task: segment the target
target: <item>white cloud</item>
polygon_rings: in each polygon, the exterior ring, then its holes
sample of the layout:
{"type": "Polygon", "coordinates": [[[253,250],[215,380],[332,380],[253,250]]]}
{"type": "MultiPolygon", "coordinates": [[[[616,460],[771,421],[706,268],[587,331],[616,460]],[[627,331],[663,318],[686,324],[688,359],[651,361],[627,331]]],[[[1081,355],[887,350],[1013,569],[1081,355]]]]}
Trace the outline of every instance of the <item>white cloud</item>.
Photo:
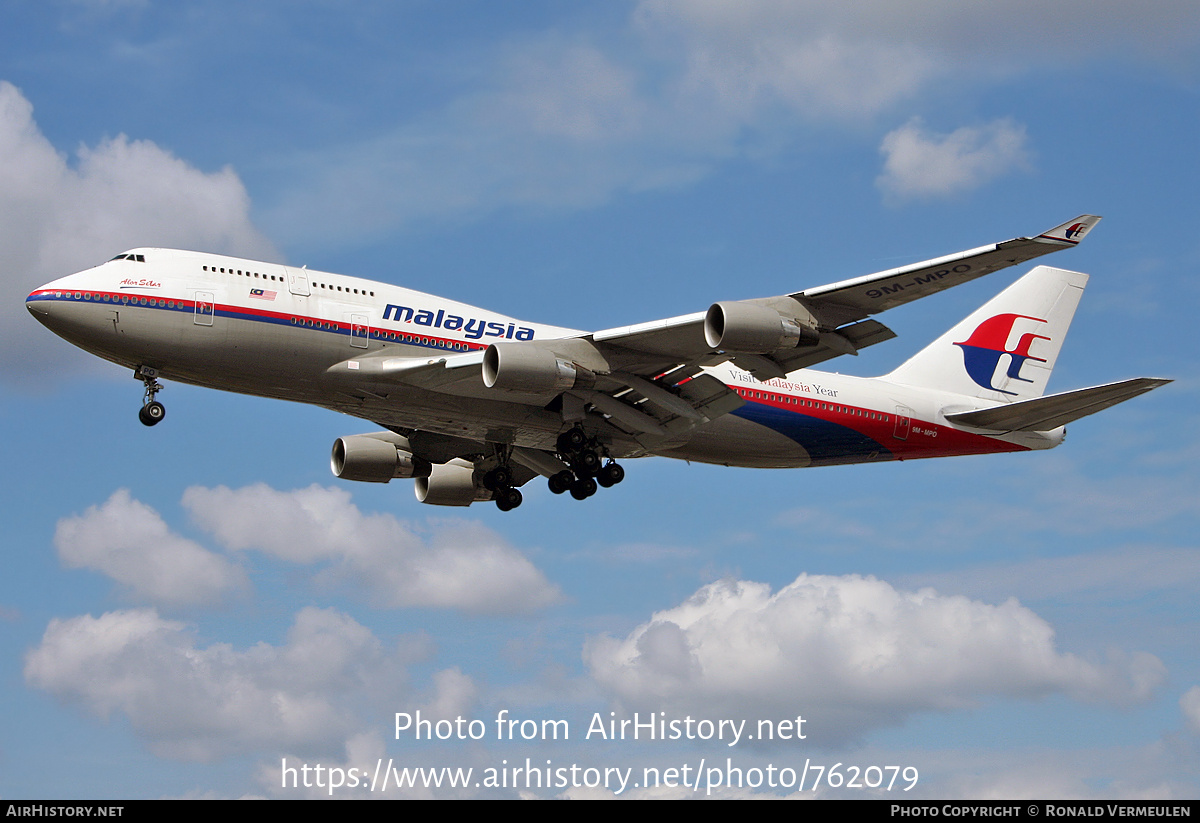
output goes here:
{"type": "Polygon", "coordinates": [[[1151,655],[1113,653],[1101,664],[1056,651],[1052,627],[1014,600],[995,606],[957,596],[943,596],[930,589],[907,593],[874,578],[803,575],[773,595],[765,584],[729,580],[705,586],[682,605],[660,612],[622,639],[593,638],[585,655],[593,677],[628,709],[684,711],[703,718],[782,718],[805,715],[813,741],[829,746],[858,738],[873,728],[899,724],[915,712],[955,710],[995,697],[1028,698],[1058,692],[1082,699],[1123,703],[1147,699],[1166,675],[1162,663],[1151,655]]]}
{"type": "MultiPolygon", "coordinates": [[[[548,30],[470,57],[480,82],[409,120],[383,127],[364,140],[352,135],[341,145],[281,157],[279,168],[291,180],[266,213],[276,234],[298,244],[356,241],[424,222],[477,217],[503,208],[576,209],[592,207],[624,193],[679,187],[701,178],[729,158],[774,155],[791,146],[806,123],[861,126],[925,95],[939,82],[992,84],[1001,76],[1066,68],[1063,84],[1078,83],[1081,61],[1118,54],[1156,62],[1184,59],[1196,52],[1200,8],[1186,0],[1161,0],[1136,7],[1116,0],[1070,0],[1049,19],[1033,1],[900,4],[879,0],[826,4],[769,0],[641,0],[625,30],[599,42],[548,30]]],[[[938,138],[903,129],[889,139],[901,142],[886,181],[908,196],[961,191],[1024,164],[1024,133],[1012,123],[1000,122],[938,138]]]]}
{"type": "MultiPolygon", "coordinates": [[[[369,237],[403,226],[484,214],[509,206],[536,209],[586,208],[603,203],[616,193],[659,188],[695,179],[706,170],[714,154],[713,126],[698,121],[674,124],[672,104],[642,90],[632,69],[595,47],[549,37],[542,43],[525,43],[496,60],[486,85],[410,122],[398,124],[382,135],[317,153],[301,152],[282,158],[290,179],[279,202],[269,209],[267,219],[277,234],[301,243],[369,237]]],[[[723,154],[726,128],[722,119],[716,139],[723,154]]]]}
{"type": "Polygon", "coordinates": [[[80,146],[74,165],[56,151],[34,123],[31,103],[11,84],[0,80],[0,283],[4,296],[0,308],[0,375],[27,381],[93,361],[66,344],[50,345],[22,305],[26,294],[41,284],[108,259],[115,253],[136,246],[185,247],[262,257],[278,256],[271,245],[249,220],[249,199],[238,177],[229,167],[213,173],[201,172],[149,141],[131,140],[122,135],[92,147],[80,146]]]}
{"type": "Polygon", "coordinates": [[[120,489],[101,506],[92,506],[82,515],[63,518],[57,524],[54,541],[62,562],[70,568],[89,568],[105,574],[127,587],[136,597],[167,606],[186,606],[216,602],[229,593],[249,586],[244,572],[226,559],[172,532],[156,511],[131,497],[128,490],[120,489]]]}
{"type": "MultiPolygon", "coordinates": [[[[359,590],[378,607],[441,607],[488,614],[524,614],[561,602],[562,594],[526,557],[478,522],[445,520],[419,528],[385,514],[363,514],[344,490],[317,486],[286,492],[261,484],[239,489],[190,487],[182,500],[194,521],[232,551],[256,550],[291,563],[325,566],[316,576],[319,582],[359,590]]],[[[54,542],[66,567],[96,569],[126,587],[134,598],[162,606],[179,607],[210,604],[250,585],[244,571],[235,563],[172,531],[155,510],[134,498],[124,489],[116,491],[105,503],[59,521],[54,542]]]]}
{"type": "Polygon", "coordinates": [[[298,613],[283,646],[260,643],[241,652],[224,643],[201,647],[186,624],[162,619],[152,610],[119,611],[50,622],[40,645],[27,655],[24,672],[27,683],[68,702],[81,704],[105,719],[115,712],[126,715],[132,728],[158,755],[198,761],[258,750],[288,750],[307,755],[338,753],[348,738],[361,732],[409,696],[406,666],[413,662],[398,651],[387,649],[367,628],[333,609],[305,608],[298,613]]]}
{"type": "Polygon", "coordinates": [[[610,141],[639,131],[648,112],[645,99],[639,98],[636,74],[630,69],[614,62],[597,48],[587,45],[550,42],[513,50],[505,59],[506,84],[494,94],[481,96],[478,111],[498,124],[524,123],[533,134],[559,136],[587,142],[610,141]]]}
{"type": "Polygon", "coordinates": [[[232,550],[256,550],[298,564],[329,564],[320,577],[365,590],[376,604],[385,607],[424,606],[451,607],[473,612],[513,614],[534,611],[560,601],[561,593],[535,566],[492,531],[477,523],[449,521],[435,525],[424,537],[413,527],[387,514],[363,514],[351,501],[348,491],[317,486],[285,492],[260,484],[239,489],[191,487],[182,500],[195,522],[232,550]]]}
{"type": "Polygon", "coordinates": [[[796,116],[855,118],[878,111],[913,93],[923,79],[926,61],[907,48],[818,37],[798,44],[767,38],[767,47],[752,46],[754,65],[742,65],[746,56],[689,42],[684,55],[658,53],[656,44],[627,53],[549,36],[501,52],[484,86],[379,136],[320,152],[300,152],[282,160],[292,179],[266,217],[276,233],[299,243],[341,241],[376,235],[397,227],[485,214],[501,208],[576,209],[596,206],[619,194],[676,187],[703,177],[720,161],[743,154],[761,138],[772,145],[789,142],[796,116]]]}
{"type": "Polygon", "coordinates": [[[634,14],[635,25],[653,52],[670,55],[680,75],[672,85],[682,101],[705,107],[717,119],[734,118],[749,127],[771,108],[780,106],[811,118],[853,118],[875,113],[913,95],[938,71],[932,55],[896,37],[894,32],[870,33],[810,4],[763,2],[735,3],[700,3],[651,0],[641,3],[634,14]]]}
{"type": "Polygon", "coordinates": [[[1186,0],[1159,0],[1134,7],[1119,0],[1065,0],[1049,18],[1033,0],[1005,0],[1001,2],[934,0],[917,4],[875,0],[851,0],[839,3],[800,3],[784,0],[640,0],[633,14],[634,27],[644,38],[648,52],[672,63],[681,88],[696,92],[695,102],[706,101],[717,118],[741,111],[743,126],[763,125],[770,105],[781,105],[808,118],[833,119],[879,114],[914,97],[942,78],[992,80],[996,77],[1096,57],[1133,56],[1157,62],[1194,56],[1200,40],[1200,9],[1186,0]]]}
{"type": "Polygon", "coordinates": [[[926,130],[917,118],[885,136],[880,150],[886,156],[883,174],[876,181],[883,192],[898,198],[942,197],[973,189],[1009,172],[1026,168],[1028,164],[1025,129],[1006,118],[978,128],[962,127],[949,134],[934,134],[926,130]]]}
{"type": "Polygon", "coordinates": [[[759,38],[778,38],[800,43],[833,35],[850,41],[905,44],[942,59],[969,61],[964,67],[987,71],[996,64],[1016,60],[1022,65],[1120,52],[1154,60],[1169,60],[1193,51],[1200,38],[1195,25],[1200,13],[1190,0],[1152,0],[1135,8],[1119,0],[1063,0],[1049,17],[1035,0],[930,0],[917,4],[903,4],[882,0],[849,0],[837,4],[801,3],[784,0],[641,0],[633,17],[642,24],[677,33],[684,38],[722,44],[728,51],[759,38]],[[1019,25],[1035,18],[1039,25],[1019,25]]]}

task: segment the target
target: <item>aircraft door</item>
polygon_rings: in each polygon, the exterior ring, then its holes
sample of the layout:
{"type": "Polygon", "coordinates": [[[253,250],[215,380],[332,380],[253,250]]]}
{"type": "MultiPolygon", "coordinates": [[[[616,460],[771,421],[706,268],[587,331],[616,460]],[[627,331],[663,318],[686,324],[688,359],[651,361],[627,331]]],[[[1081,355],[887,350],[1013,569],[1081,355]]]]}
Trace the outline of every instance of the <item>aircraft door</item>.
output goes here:
{"type": "Polygon", "coordinates": [[[911,425],[912,410],[904,406],[896,406],[896,419],[893,437],[899,440],[907,440],[911,425]]]}
{"type": "Polygon", "coordinates": [[[367,348],[369,340],[369,319],[368,315],[359,313],[349,314],[351,334],[350,342],[352,347],[359,348],[367,348]]]}
{"type": "Polygon", "coordinates": [[[289,289],[293,295],[306,297],[310,295],[310,288],[306,270],[302,269],[298,270],[288,269],[287,274],[289,289]]]}
{"type": "Polygon", "coordinates": [[[215,312],[215,302],[213,293],[200,291],[194,292],[194,324],[202,326],[212,326],[214,322],[215,312]]]}

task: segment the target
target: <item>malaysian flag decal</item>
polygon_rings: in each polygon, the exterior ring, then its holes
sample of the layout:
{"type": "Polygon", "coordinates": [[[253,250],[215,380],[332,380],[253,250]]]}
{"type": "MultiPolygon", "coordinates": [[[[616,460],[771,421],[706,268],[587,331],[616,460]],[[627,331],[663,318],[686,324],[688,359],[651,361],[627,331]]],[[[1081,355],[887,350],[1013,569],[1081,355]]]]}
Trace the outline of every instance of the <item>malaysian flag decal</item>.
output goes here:
{"type": "Polygon", "coordinates": [[[260,299],[273,301],[277,297],[277,292],[272,290],[256,289],[251,289],[249,297],[260,299]]]}

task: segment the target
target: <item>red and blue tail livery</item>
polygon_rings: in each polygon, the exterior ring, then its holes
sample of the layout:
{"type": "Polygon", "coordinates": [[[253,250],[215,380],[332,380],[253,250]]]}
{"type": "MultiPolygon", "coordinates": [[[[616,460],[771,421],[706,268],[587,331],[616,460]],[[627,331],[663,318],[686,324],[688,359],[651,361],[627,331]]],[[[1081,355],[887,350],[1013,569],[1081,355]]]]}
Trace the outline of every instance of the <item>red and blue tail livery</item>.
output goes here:
{"type": "Polygon", "coordinates": [[[1079,273],[1039,265],[891,373],[877,378],[850,377],[811,368],[896,336],[872,315],[1078,243],[1101,218],[1084,215],[1043,233],[781,296],[712,303],[706,311],[592,332],[523,321],[399,286],[267,262],[170,249],[136,248],[94,268],[50,282],[27,296],[27,308],[36,319],[65,340],[132,371],[145,387],[139,418],[149,427],[164,420],[160,379],[316,405],[370,421],[380,430],[336,439],[330,467],[340,479],[373,482],[409,477],[423,503],[459,506],[490,500],[505,512],[522,504],[524,484],[541,475],[552,493],[584,499],[625,479],[624,460],[653,455],[734,466],[792,468],[1051,448],[1062,442],[1064,424],[1170,382],[1149,377],[1046,396],[1047,383],[1088,277],[1079,273]]]}
{"type": "Polygon", "coordinates": [[[1050,341],[1050,337],[1029,332],[1021,333],[1013,349],[1008,348],[1008,342],[1018,321],[1031,321],[1037,324],[1045,324],[1046,320],[1017,314],[1007,313],[988,318],[979,324],[968,339],[954,344],[962,349],[966,371],[978,386],[1008,394],[1016,394],[993,385],[993,379],[1001,359],[1007,356],[1008,364],[1005,376],[1012,380],[1033,382],[1020,376],[1021,369],[1027,360],[1045,363],[1045,358],[1034,357],[1029,350],[1036,340],[1050,341]]]}

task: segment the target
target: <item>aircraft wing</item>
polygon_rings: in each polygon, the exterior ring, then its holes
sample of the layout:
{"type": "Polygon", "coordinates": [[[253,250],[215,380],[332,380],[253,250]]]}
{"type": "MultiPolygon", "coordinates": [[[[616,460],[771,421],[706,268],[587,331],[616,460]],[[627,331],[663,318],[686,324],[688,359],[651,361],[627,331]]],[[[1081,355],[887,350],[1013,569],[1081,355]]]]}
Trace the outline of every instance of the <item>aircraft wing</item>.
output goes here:
{"type": "Polygon", "coordinates": [[[717,355],[716,362],[729,360],[763,380],[780,376],[895,337],[892,331],[869,316],[1048,253],[1076,245],[1102,218],[1092,215],[1082,215],[1034,237],[1022,237],[907,266],[777,297],[715,304],[709,311],[596,332],[589,339],[627,363],[660,364],[672,361],[702,363],[707,356],[717,355]],[[746,323],[773,322],[770,311],[807,329],[809,334],[801,334],[798,345],[788,346],[714,346],[711,334],[713,318],[730,325],[741,322],[740,314],[747,314],[746,323]]]}
{"type": "Polygon", "coordinates": [[[1007,267],[1029,261],[1048,253],[1076,245],[1102,218],[1092,215],[1083,215],[1034,237],[1022,237],[903,267],[794,293],[791,297],[805,305],[827,326],[836,327],[915,300],[1007,267]]]}

